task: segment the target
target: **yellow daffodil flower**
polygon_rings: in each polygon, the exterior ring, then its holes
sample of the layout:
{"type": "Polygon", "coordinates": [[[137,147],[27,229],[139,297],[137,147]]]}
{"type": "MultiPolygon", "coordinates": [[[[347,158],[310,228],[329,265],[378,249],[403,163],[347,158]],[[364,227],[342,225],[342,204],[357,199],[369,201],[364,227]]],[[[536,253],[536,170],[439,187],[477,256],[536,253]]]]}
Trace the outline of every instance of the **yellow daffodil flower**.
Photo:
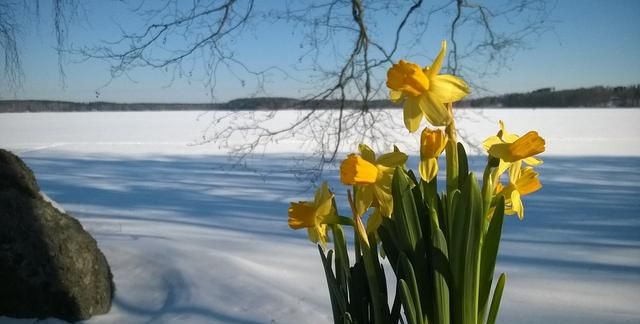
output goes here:
{"type": "Polygon", "coordinates": [[[501,143],[492,145],[489,149],[489,154],[507,162],[513,162],[522,160],[540,153],[544,152],[545,148],[545,142],[543,138],[539,136],[536,131],[530,131],[512,143],[501,143]]]}
{"type": "Polygon", "coordinates": [[[319,242],[326,247],[328,226],[323,222],[327,219],[336,215],[336,212],[333,203],[334,194],[329,190],[326,181],[317,190],[313,201],[309,201],[291,202],[288,211],[288,223],[290,228],[295,229],[307,228],[309,239],[315,243],[319,242]]]}
{"type": "Polygon", "coordinates": [[[534,155],[544,152],[545,148],[545,140],[534,131],[529,132],[521,137],[507,132],[503,121],[499,121],[500,129],[497,135],[488,137],[483,143],[484,148],[491,155],[500,159],[500,163],[498,167],[496,175],[499,176],[510,167],[513,162],[518,163],[521,161],[529,165],[534,166],[542,164],[542,160],[535,158],[534,155]]]}
{"type": "Polygon", "coordinates": [[[434,179],[438,172],[438,158],[444,150],[447,143],[447,138],[444,132],[440,129],[432,130],[427,127],[422,131],[420,143],[420,158],[419,171],[422,179],[428,182],[434,179]]]}
{"type": "Polygon", "coordinates": [[[431,66],[422,69],[417,64],[401,60],[390,68],[387,74],[387,86],[390,90],[390,97],[393,102],[404,102],[404,122],[407,129],[413,133],[418,129],[423,115],[433,126],[447,126],[454,119],[446,104],[458,101],[470,93],[468,86],[463,80],[452,75],[439,75],[446,50],[446,41],[443,41],[441,50],[431,66]]]}
{"type": "Polygon", "coordinates": [[[534,171],[532,167],[519,168],[520,163],[511,167],[510,172],[510,182],[508,186],[504,187],[499,182],[497,188],[497,195],[502,195],[505,199],[505,214],[509,215],[516,214],[521,221],[524,217],[524,206],[522,202],[521,197],[532,193],[542,188],[542,186],[538,178],[538,173],[534,171]]]}
{"type": "MultiPolygon", "coordinates": [[[[354,186],[355,200],[355,208],[358,217],[361,217],[369,207],[373,206],[379,210],[379,216],[390,217],[393,207],[393,199],[391,193],[391,182],[395,168],[404,165],[408,156],[395,148],[394,152],[384,154],[377,159],[373,150],[363,143],[359,147],[360,154],[350,154],[342,163],[340,169],[340,176],[342,183],[354,186]]],[[[372,220],[377,224],[381,223],[381,220],[372,220]]]]}

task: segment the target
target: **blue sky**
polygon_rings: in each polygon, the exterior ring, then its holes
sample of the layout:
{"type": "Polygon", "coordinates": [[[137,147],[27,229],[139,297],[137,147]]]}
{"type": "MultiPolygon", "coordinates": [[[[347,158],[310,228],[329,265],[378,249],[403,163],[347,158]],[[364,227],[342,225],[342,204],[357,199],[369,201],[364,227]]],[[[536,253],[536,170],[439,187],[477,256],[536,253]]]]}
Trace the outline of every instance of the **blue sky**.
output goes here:
{"type": "MultiPolygon", "coordinates": [[[[640,0],[558,0],[552,12],[553,30],[529,39],[526,50],[517,52],[496,75],[473,81],[482,85],[492,93],[520,92],[551,86],[561,89],[597,85],[627,85],[640,83],[640,24],[637,20],[640,15],[640,0]]],[[[82,101],[153,102],[208,102],[212,100],[209,90],[198,79],[178,78],[172,81],[171,73],[150,69],[136,69],[127,76],[110,81],[109,66],[103,62],[92,60],[78,63],[76,57],[67,57],[66,72],[66,87],[62,87],[57,68],[57,59],[48,1],[42,1],[42,12],[39,23],[25,21],[19,38],[25,76],[22,88],[11,94],[4,89],[0,93],[4,99],[40,99],[82,101]]],[[[296,78],[286,78],[279,72],[270,72],[262,95],[300,97],[308,93],[310,86],[304,82],[313,78],[313,72],[303,69],[305,65],[298,62],[303,42],[302,34],[285,23],[256,24],[234,43],[236,56],[252,68],[258,70],[271,66],[279,66],[296,78]]],[[[114,40],[118,35],[118,26],[133,31],[139,26],[123,7],[112,1],[94,1],[84,7],[86,17],[72,26],[69,43],[75,46],[89,45],[102,40],[114,40]]],[[[249,96],[255,93],[255,84],[236,67],[234,71],[221,70],[213,101],[224,101],[239,97],[249,96]],[[231,72],[238,74],[247,82],[244,86],[231,72]]],[[[443,21],[433,20],[419,48],[414,48],[409,58],[427,65],[439,49],[439,39],[447,39],[448,31],[443,21]]],[[[281,5],[278,1],[256,1],[257,9],[271,9],[281,5]]],[[[382,31],[392,24],[384,15],[374,19],[382,31]]],[[[333,57],[322,57],[323,63],[332,63],[333,57]]],[[[415,40],[403,39],[402,45],[412,44],[415,40]]],[[[389,39],[383,31],[380,39],[389,39]]],[[[346,44],[332,44],[339,47],[346,44]]]]}

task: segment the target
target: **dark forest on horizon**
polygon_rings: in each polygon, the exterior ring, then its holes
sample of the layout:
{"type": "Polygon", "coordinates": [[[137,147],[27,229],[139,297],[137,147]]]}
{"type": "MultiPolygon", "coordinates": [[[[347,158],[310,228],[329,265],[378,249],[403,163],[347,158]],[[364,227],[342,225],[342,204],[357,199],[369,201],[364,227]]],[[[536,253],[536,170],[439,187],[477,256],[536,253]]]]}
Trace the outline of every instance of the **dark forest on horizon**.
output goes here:
{"type": "MultiPolygon", "coordinates": [[[[322,109],[337,109],[340,105],[339,100],[306,100],[278,97],[256,97],[235,99],[224,103],[125,103],[103,102],[77,102],[38,100],[0,100],[0,112],[52,112],[95,111],[175,111],[198,110],[236,110],[241,111],[259,110],[322,109]]],[[[552,87],[539,89],[525,93],[512,93],[464,100],[456,104],[457,107],[478,108],[565,108],[578,107],[591,108],[614,107],[640,107],[640,85],[609,87],[601,86],[563,90],[556,90],[552,87]]],[[[368,102],[368,108],[377,109],[402,106],[383,100],[375,100],[368,102]]],[[[353,100],[347,100],[344,106],[348,108],[362,108],[362,102],[353,100]]]]}

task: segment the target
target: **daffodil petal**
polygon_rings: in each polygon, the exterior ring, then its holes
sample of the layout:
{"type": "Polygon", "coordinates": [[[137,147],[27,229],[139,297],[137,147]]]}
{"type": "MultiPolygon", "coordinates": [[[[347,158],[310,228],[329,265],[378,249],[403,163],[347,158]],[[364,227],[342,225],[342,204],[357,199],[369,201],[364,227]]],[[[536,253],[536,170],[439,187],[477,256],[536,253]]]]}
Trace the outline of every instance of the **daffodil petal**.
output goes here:
{"type": "Polygon", "coordinates": [[[500,129],[499,136],[504,142],[508,143],[512,143],[516,141],[519,137],[519,136],[510,133],[506,131],[506,128],[504,123],[501,119],[499,122],[500,129]]]}
{"type": "Polygon", "coordinates": [[[436,75],[431,80],[429,92],[433,96],[439,101],[443,103],[452,103],[460,100],[469,94],[470,90],[467,84],[461,79],[452,75],[436,75]]]}
{"type": "Polygon", "coordinates": [[[433,180],[437,175],[439,167],[438,168],[438,163],[436,158],[428,158],[430,159],[425,159],[420,161],[419,164],[419,172],[421,176],[422,180],[429,182],[433,180]]]}
{"type": "Polygon", "coordinates": [[[497,136],[490,136],[483,142],[483,146],[486,151],[487,151],[491,148],[490,147],[496,144],[500,144],[504,142],[497,136]]]}
{"type": "Polygon", "coordinates": [[[521,167],[522,163],[521,161],[517,161],[512,163],[509,169],[509,178],[511,183],[516,183],[520,176],[521,172],[521,167]]]}
{"type": "Polygon", "coordinates": [[[430,80],[440,72],[445,54],[446,54],[446,42],[444,39],[442,42],[441,49],[438,54],[438,55],[432,64],[429,68],[427,72],[427,76],[430,80]]]}
{"type": "Polygon", "coordinates": [[[323,218],[324,220],[328,215],[332,214],[333,202],[334,201],[330,198],[326,200],[321,202],[317,207],[316,212],[316,216],[319,220],[320,222],[323,218]]]}
{"type": "Polygon", "coordinates": [[[520,176],[515,183],[516,187],[519,192],[521,196],[527,195],[539,190],[542,188],[542,184],[540,182],[538,178],[538,173],[534,171],[533,167],[527,167],[522,170],[520,176]]]}
{"type": "Polygon", "coordinates": [[[357,216],[362,216],[371,205],[373,201],[374,197],[373,189],[372,185],[366,185],[362,186],[356,185],[355,188],[355,201],[357,216]]]}
{"type": "Polygon", "coordinates": [[[513,155],[511,154],[509,149],[511,144],[509,143],[500,143],[491,146],[488,151],[490,155],[501,159],[507,162],[512,162],[518,159],[515,158],[511,156],[513,155]]]}
{"type": "Polygon", "coordinates": [[[397,103],[403,100],[404,98],[403,93],[400,91],[394,90],[390,90],[390,100],[395,103],[397,103]]]}
{"type": "Polygon", "coordinates": [[[511,208],[517,215],[521,221],[524,217],[524,206],[521,200],[520,194],[517,190],[513,190],[511,194],[511,203],[512,207],[511,208]]]}
{"type": "Polygon", "coordinates": [[[419,104],[421,109],[429,123],[435,126],[446,126],[450,124],[452,120],[452,117],[449,111],[443,102],[439,101],[429,93],[426,93],[419,97],[421,98],[419,104]]]}
{"type": "Polygon", "coordinates": [[[376,160],[375,156],[375,152],[369,146],[365,144],[360,144],[359,147],[358,147],[362,158],[368,162],[375,164],[375,160],[376,160]]]}
{"type": "Polygon", "coordinates": [[[404,118],[404,122],[407,129],[412,133],[418,130],[423,115],[423,111],[420,106],[420,101],[423,96],[416,97],[409,97],[405,100],[403,112],[404,118]]]}
{"type": "Polygon", "coordinates": [[[388,192],[391,192],[391,187],[393,175],[395,171],[395,167],[387,167],[382,165],[378,165],[378,171],[379,176],[376,182],[376,186],[377,186],[388,192]]]}
{"type": "Polygon", "coordinates": [[[543,161],[540,159],[533,157],[530,157],[526,158],[522,161],[528,165],[533,166],[537,166],[543,164],[543,161]]]}
{"type": "Polygon", "coordinates": [[[380,225],[382,224],[382,216],[379,210],[380,209],[376,209],[369,216],[367,220],[366,229],[368,233],[375,233],[380,225]]]}
{"type": "Polygon", "coordinates": [[[309,228],[308,229],[308,234],[309,240],[315,243],[317,243],[319,240],[319,236],[320,236],[318,231],[315,227],[311,227],[309,228]]]}
{"type": "Polygon", "coordinates": [[[504,173],[511,165],[511,162],[506,162],[502,160],[500,160],[497,171],[497,175],[498,177],[504,173]]]}
{"type": "Polygon", "coordinates": [[[327,239],[328,241],[327,230],[328,229],[327,225],[322,224],[314,227],[308,228],[308,234],[309,240],[315,243],[319,243],[324,247],[326,247],[327,239]]]}
{"type": "Polygon", "coordinates": [[[326,217],[327,215],[331,214],[333,206],[333,195],[329,189],[326,180],[317,191],[315,196],[314,203],[316,207],[316,213],[315,211],[316,218],[320,221],[326,217]]]}
{"type": "Polygon", "coordinates": [[[386,190],[381,186],[376,185],[374,188],[374,195],[378,202],[381,215],[385,217],[389,217],[391,215],[393,207],[393,199],[390,190],[386,190]]]}
{"type": "Polygon", "coordinates": [[[354,227],[355,229],[355,233],[360,239],[362,244],[368,249],[370,246],[367,233],[360,217],[356,217],[355,219],[355,223],[354,227]]]}
{"type": "Polygon", "coordinates": [[[405,153],[399,152],[394,152],[387,153],[380,156],[376,163],[385,166],[385,167],[394,168],[398,166],[404,165],[408,158],[408,157],[405,153]]]}
{"type": "Polygon", "coordinates": [[[502,140],[506,143],[512,143],[518,140],[519,138],[519,136],[514,134],[503,132],[502,136],[502,140]]]}
{"type": "Polygon", "coordinates": [[[331,199],[333,195],[330,191],[328,187],[328,184],[325,180],[321,185],[316,191],[314,198],[314,203],[317,207],[319,205],[324,201],[329,200],[331,199]]]}

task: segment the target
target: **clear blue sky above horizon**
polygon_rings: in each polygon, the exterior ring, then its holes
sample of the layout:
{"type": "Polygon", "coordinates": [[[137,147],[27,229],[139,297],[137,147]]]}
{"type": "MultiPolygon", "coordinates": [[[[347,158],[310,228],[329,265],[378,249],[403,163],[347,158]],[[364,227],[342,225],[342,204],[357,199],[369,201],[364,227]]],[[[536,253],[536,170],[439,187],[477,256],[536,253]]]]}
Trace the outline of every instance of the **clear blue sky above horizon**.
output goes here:
{"type": "MultiPolygon", "coordinates": [[[[640,0],[558,0],[552,12],[553,30],[532,38],[527,49],[517,52],[497,75],[474,80],[493,93],[521,92],[551,86],[561,89],[602,85],[610,86],[640,84],[640,0]]],[[[128,76],[110,81],[109,67],[105,62],[94,60],[79,62],[72,56],[67,56],[65,88],[61,84],[48,1],[42,1],[40,21],[28,23],[22,28],[18,39],[22,57],[24,80],[21,88],[14,92],[0,87],[0,99],[30,99],[86,101],[147,102],[210,102],[212,99],[208,90],[200,81],[181,78],[172,81],[171,73],[150,69],[133,70],[128,76]]],[[[296,80],[312,77],[309,73],[298,69],[295,65],[300,54],[299,47],[301,37],[290,30],[290,25],[282,23],[260,25],[235,43],[240,59],[255,70],[278,64],[298,79],[286,78],[276,72],[270,73],[263,94],[274,96],[301,97],[307,93],[307,87],[296,80]]],[[[69,39],[70,44],[83,45],[102,40],[112,40],[118,37],[119,27],[132,30],[136,27],[122,10],[108,1],[91,2],[84,8],[87,19],[72,26],[69,39]]],[[[228,71],[223,71],[215,91],[215,102],[253,95],[254,89],[251,83],[245,86],[228,71]]],[[[437,44],[448,35],[446,28],[436,23],[429,33],[421,44],[437,44]]],[[[424,61],[429,62],[435,55],[438,48],[424,49],[424,61]]],[[[256,6],[277,6],[279,2],[267,2],[257,1],[256,6]]],[[[382,17],[378,23],[383,26],[388,22],[382,17]]]]}

